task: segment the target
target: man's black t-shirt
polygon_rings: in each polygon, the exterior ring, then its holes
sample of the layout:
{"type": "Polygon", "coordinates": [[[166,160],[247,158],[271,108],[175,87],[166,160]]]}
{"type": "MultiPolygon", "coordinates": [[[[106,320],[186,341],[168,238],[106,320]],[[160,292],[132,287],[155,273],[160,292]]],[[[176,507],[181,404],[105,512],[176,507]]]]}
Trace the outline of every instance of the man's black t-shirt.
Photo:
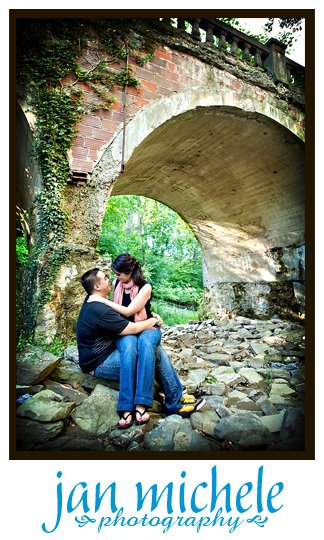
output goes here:
{"type": "Polygon", "coordinates": [[[106,305],[99,302],[87,302],[88,296],[83,303],[78,319],[76,330],[79,355],[79,363],[82,371],[87,372],[94,370],[98,366],[111,354],[116,347],[116,339],[120,333],[130,322],[106,305]]]}

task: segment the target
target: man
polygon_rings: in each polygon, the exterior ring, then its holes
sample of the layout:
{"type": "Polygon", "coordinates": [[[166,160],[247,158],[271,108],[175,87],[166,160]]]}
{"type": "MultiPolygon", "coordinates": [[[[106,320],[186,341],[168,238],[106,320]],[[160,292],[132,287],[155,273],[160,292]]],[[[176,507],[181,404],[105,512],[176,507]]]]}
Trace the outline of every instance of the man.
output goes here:
{"type": "MultiPolygon", "coordinates": [[[[134,358],[132,354],[126,355],[122,362],[116,343],[117,338],[126,335],[135,335],[159,323],[158,317],[152,317],[146,320],[138,322],[130,322],[105,304],[98,302],[87,302],[88,296],[94,294],[106,297],[111,291],[110,279],[97,267],[84,273],[80,280],[87,294],[83,304],[78,318],[76,331],[80,366],[83,371],[105,379],[127,381],[129,374],[134,372],[134,358]]],[[[158,346],[155,367],[155,379],[162,388],[165,398],[163,407],[166,414],[182,414],[186,416],[199,409],[203,404],[202,400],[187,405],[181,413],[182,404],[181,399],[183,391],[181,383],[176,372],[163,348],[158,346]]],[[[129,427],[132,419],[121,419],[121,427],[129,427]]]]}

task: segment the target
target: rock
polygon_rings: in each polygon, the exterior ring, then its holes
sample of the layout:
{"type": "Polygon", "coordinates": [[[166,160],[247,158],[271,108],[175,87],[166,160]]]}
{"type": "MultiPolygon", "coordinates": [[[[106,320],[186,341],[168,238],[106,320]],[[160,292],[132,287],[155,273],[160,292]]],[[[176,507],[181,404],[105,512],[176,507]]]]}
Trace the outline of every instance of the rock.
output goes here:
{"type": "Polygon", "coordinates": [[[273,403],[266,397],[265,396],[261,396],[257,401],[258,404],[265,415],[276,415],[278,411],[277,410],[273,403]]]}
{"type": "Polygon", "coordinates": [[[79,363],[79,355],[77,346],[71,345],[72,346],[68,346],[64,351],[64,360],[71,361],[78,365],[79,363]]]}
{"type": "Polygon", "coordinates": [[[190,422],[193,429],[204,433],[209,435],[213,435],[215,426],[219,420],[219,417],[215,411],[209,410],[203,410],[192,414],[190,417],[190,422]]]}
{"type": "Polygon", "coordinates": [[[285,396],[290,395],[295,393],[295,392],[286,382],[286,381],[279,382],[279,379],[278,382],[276,382],[272,383],[271,387],[270,396],[270,400],[273,395],[285,396]]]}
{"type": "Polygon", "coordinates": [[[16,361],[16,381],[18,385],[36,385],[44,380],[61,362],[61,357],[56,356],[39,348],[29,345],[26,350],[17,354],[16,361]]]}
{"type": "Polygon", "coordinates": [[[41,422],[54,422],[58,420],[64,419],[69,416],[72,411],[75,407],[75,402],[65,402],[63,397],[50,390],[42,390],[42,391],[28,399],[23,404],[18,407],[16,412],[18,416],[22,416],[34,420],[41,422]]]}
{"type": "Polygon", "coordinates": [[[43,443],[59,435],[62,431],[64,427],[64,421],[59,421],[51,423],[43,423],[31,420],[27,418],[17,417],[16,424],[17,450],[28,450],[34,447],[35,445],[43,443]]]}
{"type": "Polygon", "coordinates": [[[256,370],[252,368],[241,368],[238,372],[238,374],[242,376],[247,380],[249,384],[253,385],[257,385],[261,382],[263,382],[263,378],[262,376],[258,374],[256,370]]]}
{"type": "Polygon", "coordinates": [[[209,451],[210,449],[208,442],[195,432],[191,427],[189,419],[184,419],[177,415],[171,415],[164,420],[157,428],[145,434],[143,444],[145,449],[153,451],[209,451]]]}
{"type": "Polygon", "coordinates": [[[294,408],[288,408],[285,412],[281,428],[280,434],[280,438],[282,441],[290,439],[303,439],[305,434],[305,418],[304,411],[302,407],[296,407],[294,408]]]}
{"type": "Polygon", "coordinates": [[[225,394],[226,390],[226,386],[225,383],[221,382],[216,382],[214,383],[209,384],[201,386],[201,391],[205,396],[212,395],[217,395],[221,396],[225,394]]]}
{"type": "Polygon", "coordinates": [[[36,385],[30,385],[32,386],[26,385],[16,385],[16,396],[18,397],[24,394],[35,394],[39,392],[44,389],[44,385],[40,384],[36,385]]]}
{"type": "Polygon", "coordinates": [[[84,401],[88,395],[86,391],[80,386],[81,390],[77,390],[73,388],[69,385],[60,383],[56,381],[52,381],[47,378],[44,382],[45,388],[54,392],[60,395],[68,401],[73,401],[76,405],[80,405],[84,401]]]}
{"type": "Polygon", "coordinates": [[[83,373],[79,366],[69,360],[62,360],[59,366],[52,372],[51,377],[52,380],[63,382],[67,382],[71,383],[74,382],[79,384],[85,388],[93,389],[99,384],[115,389],[119,389],[119,382],[103,379],[97,378],[87,373],[83,373]]]}
{"type": "Polygon", "coordinates": [[[252,413],[243,414],[237,413],[227,417],[223,418],[215,425],[214,435],[219,439],[224,439],[228,441],[232,441],[237,442],[238,445],[244,447],[253,447],[270,444],[272,440],[270,432],[261,422],[258,416],[252,413]]]}
{"type": "Polygon", "coordinates": [[[123,430],[116,429],[110,432],[109,439],[116,448],[126,450],[129,446],[135,442],[139,445],[143,440],[145,432],[149,429],[149,423],[142,426],[138,426],[134,424],[130,428],[123,430]]]}
{"type": "Polygon", "coordinates": [[[86,400],[74,410],[71,416],[74,422],[83,430],[94,435],[100,435],[106,432],[111,427],[116,425],[119,419],[117,412],[117,408],[118,392],[103,385],[97,384],[96,388],[86,400]]]}
{"type": "Polygon", "coordinates": [[[204,409],[207,410],[215,410],[216,412],[217,407],[222,406],[220,405],[224,402],[223,401],[222,397],[218,395],[208,396],[207,397],[204,393],[205,397],[205,402],[204,409]]]}
{"type": "MultiPolygon", "coordinates": [[[[151,421],[143,426],[133,426],[125,431],[113,429],[119,420],[116,410],[119,383],[97,378],[82,372],[78,364],[78,352],[75,346],[66,347],[63,358],[59,358],[38,349],[28,347],[19,363],[19,380],[15,393],[21,401],[26,397],[24,408],[18,407],[17,423],[20,428],[17,438],[19,448],[47,450],[89,450],[110,452],[180,451],[219,451],[227,446],[233,450],[245,449],[282,450],[302,448],[304,435],[304,416],[303,405],[305,380],[304,349],[304,330],[301,326],[278,319],[263,321],[243,317],[225,318],[221,321],[214,319],[163,328],[162,343],[183,383],[196,398],[205,397],[205,407],[186,420],[177,415],[165,418],[157,390],[150,413],[151,421]],[[56,396],[54,403],[73,404],[74,410],[64,421],[40,422],[18,416],[25,409],[31,417],[37,414],[30,408],[31,400],[46,390],[54,392],[56,396]]],[[[51,398],[41,413],[48,416],[53,404],[51,398]]]]}
{"type": "Polygon", "coordinates": [[[271,349],[270,346],[264,343],[257,342],[251,341],[250,344],[250,348],[252,352],[255,356],[262,354],[269,353],[270,349],[271,349]]]}
{"type": "Polygon", "coordinates": [[[210,374],[211,376],[216,378],[217,382],[221,381],[227,385],[232,387],[235,386],[241,382],[245,381],[244,380],[241,376],[236,373],[232,367],[222,366],[213,370],[210,374]]]}
{"type": "Polygon", "coordinates": [[[282,411],[278,414],[277,414],[259,417],[261,422],[269,431],[273,433],[275,432],[279,432],[281,429],[285,412],[283,411],[282,411]]]}
{"type": "Polygon", "coordinates": [[[55,450],[64,451],[81,451],[83,452],[104,451],[105,449],[103,442],[99,440],[89,439],[76,438],[72,438],[62,435],[61,437],[50,441],[39,446],[37,450],[57,451],[55,450]]]}
{"type": "Polygon", "coordinates": [[[191,371],[185,381],[185,385],[190,392],[194,392],[199,385],[205,380],[209,372],[203,369],[196,369],[191,371]]]}
{"type": "Polygon", "coordinates": [[[231,410],[227,407],[223,405],[216,405],[215,410],[217,414],[220,418],[224,418],[233,414],[231,410]]]}
{"type": "Polygon", "coordinates": [[[253,411],[256,413],[261,413],[261,409],[258,404],[248,397],[246,396],[243,398],[236,402],[235,407],[237,410],[246,411],[253,411]]]}

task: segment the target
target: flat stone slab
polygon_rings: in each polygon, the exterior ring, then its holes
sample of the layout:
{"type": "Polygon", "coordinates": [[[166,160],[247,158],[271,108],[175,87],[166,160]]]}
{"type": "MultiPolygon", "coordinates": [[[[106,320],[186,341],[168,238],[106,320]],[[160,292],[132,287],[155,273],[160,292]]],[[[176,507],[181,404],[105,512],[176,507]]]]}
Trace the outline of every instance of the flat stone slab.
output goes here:
{"type": "Polygon", "coordinates": [[[72,411],[75,407],[75,402],[66,402],[63,397],[50,390],[43,390],[28,399],[16,409],[16,413],[17,415],[41,422],[53,422],[64,419],[69,416],[72,411]]]}
{"type": "Polygon", "coordinates": [[[18,385],[36,385],[44,380],[61,362],[62,358],[54,355],[53,354],[33,346],[28,346],[26,350],[16,355],[16,380],[18,385]]]}

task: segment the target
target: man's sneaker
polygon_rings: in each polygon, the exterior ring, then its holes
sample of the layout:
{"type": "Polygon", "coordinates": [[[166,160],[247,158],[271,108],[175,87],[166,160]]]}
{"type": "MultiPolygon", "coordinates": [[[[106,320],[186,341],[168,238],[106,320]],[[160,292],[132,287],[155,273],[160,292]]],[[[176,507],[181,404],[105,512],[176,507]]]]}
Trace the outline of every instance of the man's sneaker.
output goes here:
{"type": "Polygon", "coordinates": [[[181,396],[181,403],[184,404],[194,404],[196,401],[196,399],[194,395],[186,394],[181,396]]]}
{"type": "Polygon", "coordinates": [[[196,412],[202,408],[206,402],[204,398],[200,398],[193,403],[184,404],[179,410],[179,414],[184,418],[190,417],[192,413],[196,412]]]}
{"type": "MultiPolygon", "coordinates": [[[[187,388],[184,386],[183,386],[181,398],[180,399],[181,403],[192,403],[196,402],[196,398],[194,396],[187,393],[187,388]]],[[[156,396],[156,398],[157,400],[162,402],[165,401],[165,395],[162,390],[163,389],[158,389],[156,396]]]]}

